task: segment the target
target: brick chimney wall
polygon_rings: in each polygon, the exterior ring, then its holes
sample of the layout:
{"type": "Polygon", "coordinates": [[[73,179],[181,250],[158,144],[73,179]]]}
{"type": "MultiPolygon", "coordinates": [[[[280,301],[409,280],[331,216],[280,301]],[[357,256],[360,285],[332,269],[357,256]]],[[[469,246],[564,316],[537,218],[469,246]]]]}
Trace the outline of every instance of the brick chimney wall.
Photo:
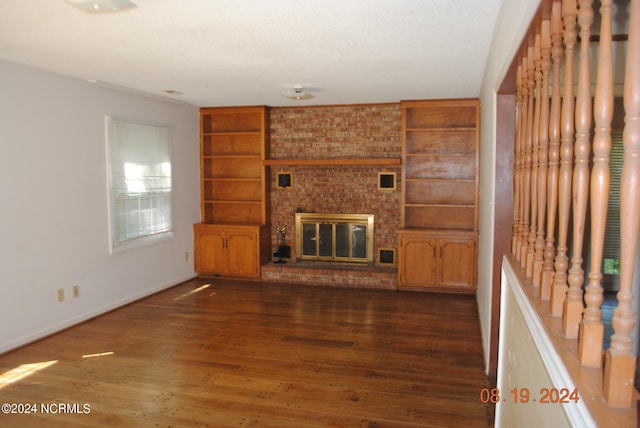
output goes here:
{"type": "MultiPolygon", "coordinates": [[[[400,165],[335,165],[311,166],[287,165],[271,167],[271,207],[272,247],[275,251],[277,244],[276,227],[286,226],[286,243],[292,247],[292,256],[295,255],[295,211],[326,213],[358,213],[375,214],[374,256],[377,260],[378,248],[397,248],[397,230],[400,226],[400,165]],[[378,190],[378,175],[381,171],[396,173],[396,190],[378,190]],[[279,189],[276,185],[277,172],[290,172],[292,176],[292,187],[279,189]]],[[[272,107],[270,113],[271,140],[270,159],[384,158],[401,158],[401,107],[399,103],[387,104],[299,107],[272,107]]]]}

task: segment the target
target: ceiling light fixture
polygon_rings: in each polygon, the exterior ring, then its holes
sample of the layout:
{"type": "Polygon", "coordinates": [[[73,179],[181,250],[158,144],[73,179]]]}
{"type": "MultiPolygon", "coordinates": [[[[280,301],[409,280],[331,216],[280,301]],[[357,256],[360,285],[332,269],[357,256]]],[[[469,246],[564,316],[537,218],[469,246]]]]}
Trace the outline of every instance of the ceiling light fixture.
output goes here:
{"type": "Polygon", "coordinates": [[[63,0],[66,2],[80,10],[86,13],[95,14],[114,12],[122,11],[138,7],[137,5],[128,0],[63,0]]]}
{"type": "Polygon", "coordinates": [[[314,96],[305,90],[303,86],[294,86],[294,87],[283,92],[282,91],[282,95],[289,98],[297,100],[304,100],[313,98],[314,96]]]}

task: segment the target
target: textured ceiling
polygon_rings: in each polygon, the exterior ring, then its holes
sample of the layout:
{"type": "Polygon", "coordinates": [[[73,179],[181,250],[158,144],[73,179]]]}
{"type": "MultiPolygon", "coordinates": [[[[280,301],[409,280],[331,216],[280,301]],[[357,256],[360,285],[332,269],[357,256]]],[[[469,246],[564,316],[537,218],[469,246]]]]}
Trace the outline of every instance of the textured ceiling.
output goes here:
{"type": "Polygon", "coordinates": [[[99,15],[82,13],[62,0],[0,0],[0,59],[100,83],[178,100],[197,106],[242,105],[308,105],[395,102],[408,99],[478,97],[495,21],[503,0],[133,0],[139,7],[129,11],[99,15]],[[296,85],[302,85],[315,95],[312,100],[291,101],[280,93],[296,85]],[[167,90],[179,91],[183,95],[168,95],[167,90]]]}

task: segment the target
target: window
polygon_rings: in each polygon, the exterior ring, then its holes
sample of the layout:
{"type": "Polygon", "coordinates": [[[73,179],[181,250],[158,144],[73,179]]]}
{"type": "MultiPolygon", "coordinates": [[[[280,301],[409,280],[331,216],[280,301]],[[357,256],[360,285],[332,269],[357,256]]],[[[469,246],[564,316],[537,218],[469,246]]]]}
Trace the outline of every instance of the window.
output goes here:
{"type": "Polygon", "coordinates": [[[134,123],[107,117],[107,134],[110,230],[111,251],[115,252],[172,237],[171,182],[170,133],[169,127],[154,126],[134,123]]]}
{"type": "Polygon", "coordinates": [[[616,284],[619,279],[620,269],[621,247],[620,224],[620,183],[622,168],[624,160],[624,147],[622,139],[623,129],[612,129],[612,146],[610,156],[610,194],[608,208],[603,255],[604,260],[603,273],[605,275],[602,282],[616,284]]]}

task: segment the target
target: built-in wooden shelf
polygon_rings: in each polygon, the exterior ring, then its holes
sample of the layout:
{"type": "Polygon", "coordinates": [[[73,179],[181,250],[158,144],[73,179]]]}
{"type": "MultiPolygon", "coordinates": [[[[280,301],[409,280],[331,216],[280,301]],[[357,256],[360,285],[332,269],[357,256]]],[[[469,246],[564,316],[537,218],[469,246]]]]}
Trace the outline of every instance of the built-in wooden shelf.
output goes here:
{"type": "Polygon", "coordinates": [[[252,107],[222,107],[204,108],[200,109],[201,157],[201,223],[194,224],[194,255],[195,271],[202,276],[218,276],[241,277],[255,279],[260,278],[260,267],[271,258],[269,185],[268,181],[269,169],[263,163],[269,152],[269,116],[268,107],[256,106],[252,107]]]}
{"type": "Polygon", "coordinates": [[[459,292],[475,292],[477,283],[478,165],[480,104],[478,99],[458,100],[431,100],[402,102],[402,178],[401,227],[398,240],[398,288],[405,290],[459,292]]]}
{"type": "Polygon", "coordinates": [[[323,158],[317,159],[272,159],[264,160],[264,165],[271,166],[291,166],[300,165],[298,166],[313,165],[329,166],[336,165],[401,165],[401,158],[323,158]]]}

